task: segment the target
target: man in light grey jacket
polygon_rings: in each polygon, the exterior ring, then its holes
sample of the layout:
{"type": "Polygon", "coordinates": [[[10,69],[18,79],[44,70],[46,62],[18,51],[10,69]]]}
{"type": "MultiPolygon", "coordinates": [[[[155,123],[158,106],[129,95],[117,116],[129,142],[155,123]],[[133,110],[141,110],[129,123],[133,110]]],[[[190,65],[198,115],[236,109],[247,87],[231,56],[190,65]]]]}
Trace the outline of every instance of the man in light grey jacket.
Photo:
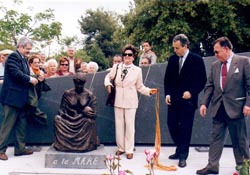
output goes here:
{"type": "Polygon", "coordinates": [[[201,102],[200,113],[202,117],[205,117],[208,106],[210,102],[211,112],[210,114],[213,118],[213,122],[212,139],[210,144],[208,165],[195,173],[200,174],[219,174],[219,161],[222,153],[225,137],[227,127],[228,128],[232,143],[234,155],[237,167],[242,166],[244,159],[249,159],[249,145],[247,136],[247,132],[245,120],[245,117],[250,114],[250,58],[236,55],[232,51],[233,47],[230,41],[227,37],[219,37],[214,43],[214,53],[218,60],[213,63],[211,69],[211,73],[204,90],[204,95],[201,102]]]}

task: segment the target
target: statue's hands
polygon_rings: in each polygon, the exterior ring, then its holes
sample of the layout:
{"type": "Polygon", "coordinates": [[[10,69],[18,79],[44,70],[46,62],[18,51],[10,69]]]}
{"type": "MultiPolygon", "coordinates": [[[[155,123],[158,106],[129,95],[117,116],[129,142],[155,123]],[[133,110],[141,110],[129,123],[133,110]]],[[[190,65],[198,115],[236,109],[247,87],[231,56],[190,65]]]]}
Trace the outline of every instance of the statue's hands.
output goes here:
{"type": "Polygon", "coordinates": [[[87,106],[86,106],[83,111],[84,111],[85,114],[89,117],[94,117],[95,115],[95,113],[91,107],[87,106]]]}

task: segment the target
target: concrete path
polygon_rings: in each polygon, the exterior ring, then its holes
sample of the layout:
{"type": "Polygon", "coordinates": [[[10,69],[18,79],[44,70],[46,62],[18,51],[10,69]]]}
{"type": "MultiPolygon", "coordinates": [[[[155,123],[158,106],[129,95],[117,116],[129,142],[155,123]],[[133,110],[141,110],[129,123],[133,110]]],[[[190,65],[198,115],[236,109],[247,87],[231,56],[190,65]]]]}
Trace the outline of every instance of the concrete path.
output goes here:
{"type": "MultiPolygon", "coordinates": [[[[10,160],[4,161],[0,161],[0,175],[64,175],[101,175],[105,173],[109,173],[107,169],[81,169],[49,168],[45,168],[45,153],[49,150],[49,146],[43,146],[40,152],[34,152],[34,155],[15,157],[14,154],[13,147],[8,147],[7,154],[10,160]]],[[[203,168],[207,164],[208,154],[207,152],[197,152],[194,147],[190,147],[190,155],[187,161],[187,167],[183,168],[178,167],[177,171],[167,171],[155,170],[155,175],[195,175],[196,170],[203,168]]],[[[134,158],[131,160],[126,159],[125,155],[121,155],[121,169],[125,170],[126,169],[130,170],[136,175],[145,175],[149,172],[145,166],[146,164],[146,157],[144,153],[144,149],[153,149],[153,146],[137,146],[134,154],[134,158]]],[[[235,171],[235,163],[232,148],[224,148],[223,154],[221,160],[220,171],[220,175],[233,175],[235,171]]],[[[160,163],[166,165],[177,165],[179,160],[169,160],[168,156],[174,152],[175,147],[165,146],[161,148],[161,152],[159,160],[160,163]]],[[[105,155],[112,154],[114,155],[116,148],[115,146],[104,146],[103,150],[105,155]]]]}

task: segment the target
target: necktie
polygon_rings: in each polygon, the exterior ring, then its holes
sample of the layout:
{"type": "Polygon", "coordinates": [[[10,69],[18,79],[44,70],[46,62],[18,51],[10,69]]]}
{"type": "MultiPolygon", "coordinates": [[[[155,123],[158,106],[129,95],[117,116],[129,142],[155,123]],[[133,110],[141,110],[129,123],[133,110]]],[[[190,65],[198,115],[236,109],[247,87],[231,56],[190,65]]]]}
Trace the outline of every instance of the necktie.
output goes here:
{"type": "Polygon", "coordinates": [[[179,57],[179,74],[180,72],[182,67],[183,57],[179,57]]]}
{"type": "Polygon", "coordinates": [[[222,86],[223,91],[225,86],[227,74],[227,61],[223,62],[221,71],[222,85],[222,86]]]}
{"type": "Polygon", "coordinates": [[[29,67],[27,59],[24,57],[22,57],[23,59],[25,71],[25,73],[29,74],[29,67]]]}

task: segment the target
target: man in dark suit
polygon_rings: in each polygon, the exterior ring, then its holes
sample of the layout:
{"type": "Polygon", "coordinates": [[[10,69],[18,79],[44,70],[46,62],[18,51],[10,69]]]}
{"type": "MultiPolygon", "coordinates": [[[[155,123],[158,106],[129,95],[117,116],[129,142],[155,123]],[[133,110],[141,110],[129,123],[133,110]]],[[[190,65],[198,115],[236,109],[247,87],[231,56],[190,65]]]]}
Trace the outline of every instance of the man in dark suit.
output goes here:
{"type": "Polygon", "coordinates": [[[173,39],[173,47],[176,54],[171,56],[169,59],[165,75],[164,86],[166,99],[165,100],[168,107],[168,126],[170,133],[175,145],[177,146],[174,154],[169,156],[169,159],[179,159],[178,167],[186,167],[186,160],[188,156],[194,118],[194,114],[197,107],[198,96],[199,92],[203,89],[206,82],[206,75],[205,66],[202,57],[199,56],[193,53],[188,49],[189,41],[186,35],[182,34],[177,34],[173,39]]]}
{"type": "Polygon", "coordinates": [[[213,118],[213,122],[212,139],[210,144],[208,165],[204,168],[197,171],[197,174],[219,174],[219,161],[222,153],[226,131],[227,127],[228,128],[232,143],[235,160],[238,168],[242,166],[244,159],[249,159],[249,145],[247,137],[247,132],[245,120],[245,116],[250,115],[250,59],[247,57],[236,55],[232,52],[233,47],[230,41],[227,37],[219,37],[214,43],[214,53],[218,60],[213,63],[211,67],[211,73],[204,89],[204,95],[201,102],[200,113],[202,117],[205,117],[208,106],[210,102],[211,113],[210,114],[213,118]]]}
{"type": "Polygon", "coordinates": [[[3,106],[4,112],[4,118],[0,130],[0,160],[7,160],[8,158],[5,152],[6,152],[8,146],[8,142],[12,129],[15,135],[15,140],[14,155],[17,156],[28,155],[33,153],[33,151],[25,148],[25,137],[27,121],[26,114],[26,107],[30,101],[29,96],[29,89],[36,85],[39,81],[37,79],[30,76],[30,72],[28,63],[25,57],[29,54],[32,48],[32,42],[28,38],[24,37],[19,40],[17,46],[17,50],[9,55],[6,62],[5,66],[4,77],[4,81],[2,87],[0,96],[0,100],[3,106]]]}

